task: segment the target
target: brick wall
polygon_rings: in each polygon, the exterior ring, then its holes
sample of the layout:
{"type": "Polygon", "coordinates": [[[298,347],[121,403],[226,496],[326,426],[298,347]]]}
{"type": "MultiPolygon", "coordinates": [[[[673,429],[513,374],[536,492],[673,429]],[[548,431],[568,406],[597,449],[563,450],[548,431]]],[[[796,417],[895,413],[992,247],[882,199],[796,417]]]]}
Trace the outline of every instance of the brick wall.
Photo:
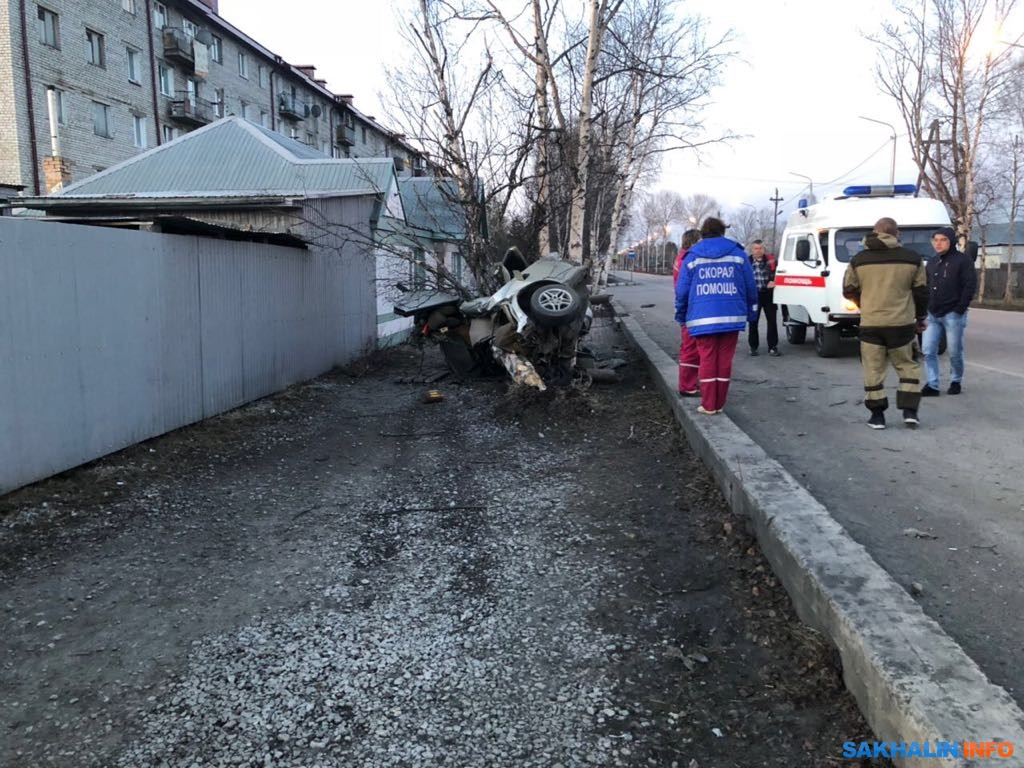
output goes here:
{"type": "Polygon", "coordinates": [[[0,184],[25,185],[28,192],[35,192],[31,187],[31,164],[27,159],[31,153],[27,144],[28,124],[23,96],[24,86],[24,70],[22,66],[19,5],[17,0],[0,0],[0,184]]]}
{"type": "MultiPolygon", "coordinates": [[[[187,20],[220,39],[220,61],[210,60],[207,77],[199,77],[189,65],[172,61],[165,53],[163,36],[157,28],[148,36],[146,2],[155,9],[155,0],[26,0],[26,10],[39,177],[43,178],[42,163],[50,148],[46,86],[56,86],[63,94],[62,150],[74,182],[143,151],[135,146],[134,117],[145,118],[145,148],[152,148],[162,141],[164,125],[173,128],[175,136],[199,126],[170,118],[172,101],[184,99],[190,77],[195,79],[198,98],[212,104],[224,90],[224,115],[242,115],[329,153],[335,148],[331,128],[338,123],[339,105],[267,51],[232,35],[220,22],[190,0],[164,0],[167,27],[182,30],[187,20]],[[40,41],[38,9],[42,7],[58,15],[58,47],[49,46],[40,41]],[[153,105],[154,82],[150,45],[157,65],[164,64],[172,71],[172,97],[158,93],[156,114],[153,105]],[[87,62],[87,28],[103,35],[105,66],[95,66],[87,62]],[[305,116],[297,120],[282,119],[277,101],[283,93],[290,97],[294,86],[296,101],[305,116]],[[107,105],[110,136],[99,136],[94,129],[94,103],[107,105]],[[136,81],[129,80],[127,48],[136,50],[136,81]],[[247,77],[240,70],[239,53],[246,54],[247,77]],[[320,108],[318,118],[311,115],[314,104],[320,108]],[[134,13],[123,8],[134,5],[134,13]]],[[[29,125],[20,30],[19,0],[0,0],[0,182],[25,185],[27,193],[34,193],[29,125]]],[[[406,156],[373,125],[356,119],[355,144],[347,154],[354,157],[406,156]]],[[[210,117],[216,119],[215,108],[209,107],[210,117]]],[[[337,154],[344,157],[346,152],[338,146],[337,154]]]]}

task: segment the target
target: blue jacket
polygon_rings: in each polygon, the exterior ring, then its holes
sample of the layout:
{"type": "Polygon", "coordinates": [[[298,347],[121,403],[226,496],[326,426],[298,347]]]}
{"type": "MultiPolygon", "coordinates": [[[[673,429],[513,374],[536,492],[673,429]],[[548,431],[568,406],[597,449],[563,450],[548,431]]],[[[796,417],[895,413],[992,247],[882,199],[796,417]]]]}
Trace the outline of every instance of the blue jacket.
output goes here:
{"type": "Polygon", "coordinates": [[[758,295],[753,271],[747,254],[737,243],[724,237],[714,237],[701,240],[688,251],[682,265],[676,288],[676,322],[685,324],[691,336],[697,336],[743,330],[748,322],[756,321],[758,313],[758,295]]]}

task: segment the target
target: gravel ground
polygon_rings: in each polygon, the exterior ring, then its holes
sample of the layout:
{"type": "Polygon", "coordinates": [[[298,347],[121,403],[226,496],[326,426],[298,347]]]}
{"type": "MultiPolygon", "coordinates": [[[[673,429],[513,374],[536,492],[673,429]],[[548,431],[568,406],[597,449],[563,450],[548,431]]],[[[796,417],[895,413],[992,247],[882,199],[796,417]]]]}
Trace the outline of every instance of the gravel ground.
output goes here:
{"type": "Polygon", "coordinates": [[[620,383],[547,396],[511,391],[501,378],[464,386],[442,381],[443,403],[423,404],[424,380],[441,365],[433,351],[396,350],[0,499],[0,687],[0,766],[273,766],[278,767],[475,766],[773,766],[882,765],[838,760],[842,742],[872,738],[840,682],[836,658],[819,637],[799,624],[757,549],[686,446],[637,362],[605,320],[593,334],[597,349],[629,358],[620,383]]]}

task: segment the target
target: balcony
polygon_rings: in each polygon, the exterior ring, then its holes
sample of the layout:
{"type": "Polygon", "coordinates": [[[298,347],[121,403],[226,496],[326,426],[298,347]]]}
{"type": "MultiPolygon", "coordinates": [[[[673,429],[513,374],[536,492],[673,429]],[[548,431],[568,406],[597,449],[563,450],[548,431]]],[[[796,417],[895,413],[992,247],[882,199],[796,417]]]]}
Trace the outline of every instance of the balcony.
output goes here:
{"type": "Polygon", "coordinates": [[[355,142],[355,131],[354,127],[346,125],[339,125],[335,127],[336,135],[336,144],[343,146],[354,146],[355,142]]]}
{"type": "Polygon", "coordinates": [[[206,125],[216,118],[215,105],[203,99],[188,95],[169,103],[169,118],[179,123],[194,127],[206,125]]]}
{"type": "Polygon", "coordinates": [[[279,115],[283,118],[295,121],[304,119],[308,113],[308,106],[290,94],[283,93],[278,95],[278,109],[279,115]]]}
{"type": "Polygon", "coordinates": [[[189,68],[194,68],[193,40],[183,29],[177,28],[165,27],[162,32],[163,47],[164,51],[163,55],[165,59],[185,66],[189,68]]]}

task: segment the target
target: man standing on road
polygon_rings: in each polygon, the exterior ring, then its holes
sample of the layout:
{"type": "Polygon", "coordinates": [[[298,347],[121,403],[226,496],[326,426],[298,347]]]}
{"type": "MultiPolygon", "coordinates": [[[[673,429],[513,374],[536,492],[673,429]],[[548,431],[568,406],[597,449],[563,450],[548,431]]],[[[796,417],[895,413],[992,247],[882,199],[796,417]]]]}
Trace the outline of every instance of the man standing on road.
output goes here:
{"type": "MultiPolygon", "coordinates": [[[[689,333],[684,324],[681,328],[681,343],[679,357],[679,365],[678,382],[679,394],[683,397],[699,397],[698,380],[699,357],[696,341],[689,333]]],[[[681,266],[686,254],[700,239],[701,235],[698,229],[689,229],[684,232],[681,246],[673,267],[673,282],[674,290],[677,285],[681,266]]]]}
{"type": "Polygon", "coordinates": [[[759,323],[761,311],[766,315],[768,354],[775,357],[781,356],[778,347],[777,308],[773,301],[774,280],[776,264],[773,258],[767,254],[762,240],[755,240],[751,247],[751,259],[758,295],[759,312],[757,318],[749,324],[748,339],[751,356],[757,356],[759,352],[759,323]]]}
{"type": "Polygon", "coordinates": [[[884,386],[888,360],[898,373],[897,405],[902,411],[905,425],[914,429],[919,424],[918,413],[920,398],[921,364],[914,358],[913,343],[917,330],[924,330],[928,299],[927,277],[921,255],[900,245],[897,223],[893,219],[887,217],[877,220],[872,232],[863,239],[865,249],[853,257],[845,273],[843,291],[845,297],[860,305],[860,347],[865,389],[864,404],[872,412],[868,423],[871,428],[884,430],[888,403],[884,386]]]}
{"type": "Polygon", "coordinates": [[[951,370],[950,384],[947,393],[953,395],[960,394],[964,372],[963,339],[969,305],[973,298],[977,287],[977,276],[971,260],[954,247],[955,233],[952,228],[944,227],[936,231],[932,238],[932,244],[937,256],[927,264],[929,296],[927,322],[928,326],[923,335],[922,346],[927,382],[921,392],[922,396],[938,396],[940,392],[938,351],[943,328],[946,336],[951,370]]]}

